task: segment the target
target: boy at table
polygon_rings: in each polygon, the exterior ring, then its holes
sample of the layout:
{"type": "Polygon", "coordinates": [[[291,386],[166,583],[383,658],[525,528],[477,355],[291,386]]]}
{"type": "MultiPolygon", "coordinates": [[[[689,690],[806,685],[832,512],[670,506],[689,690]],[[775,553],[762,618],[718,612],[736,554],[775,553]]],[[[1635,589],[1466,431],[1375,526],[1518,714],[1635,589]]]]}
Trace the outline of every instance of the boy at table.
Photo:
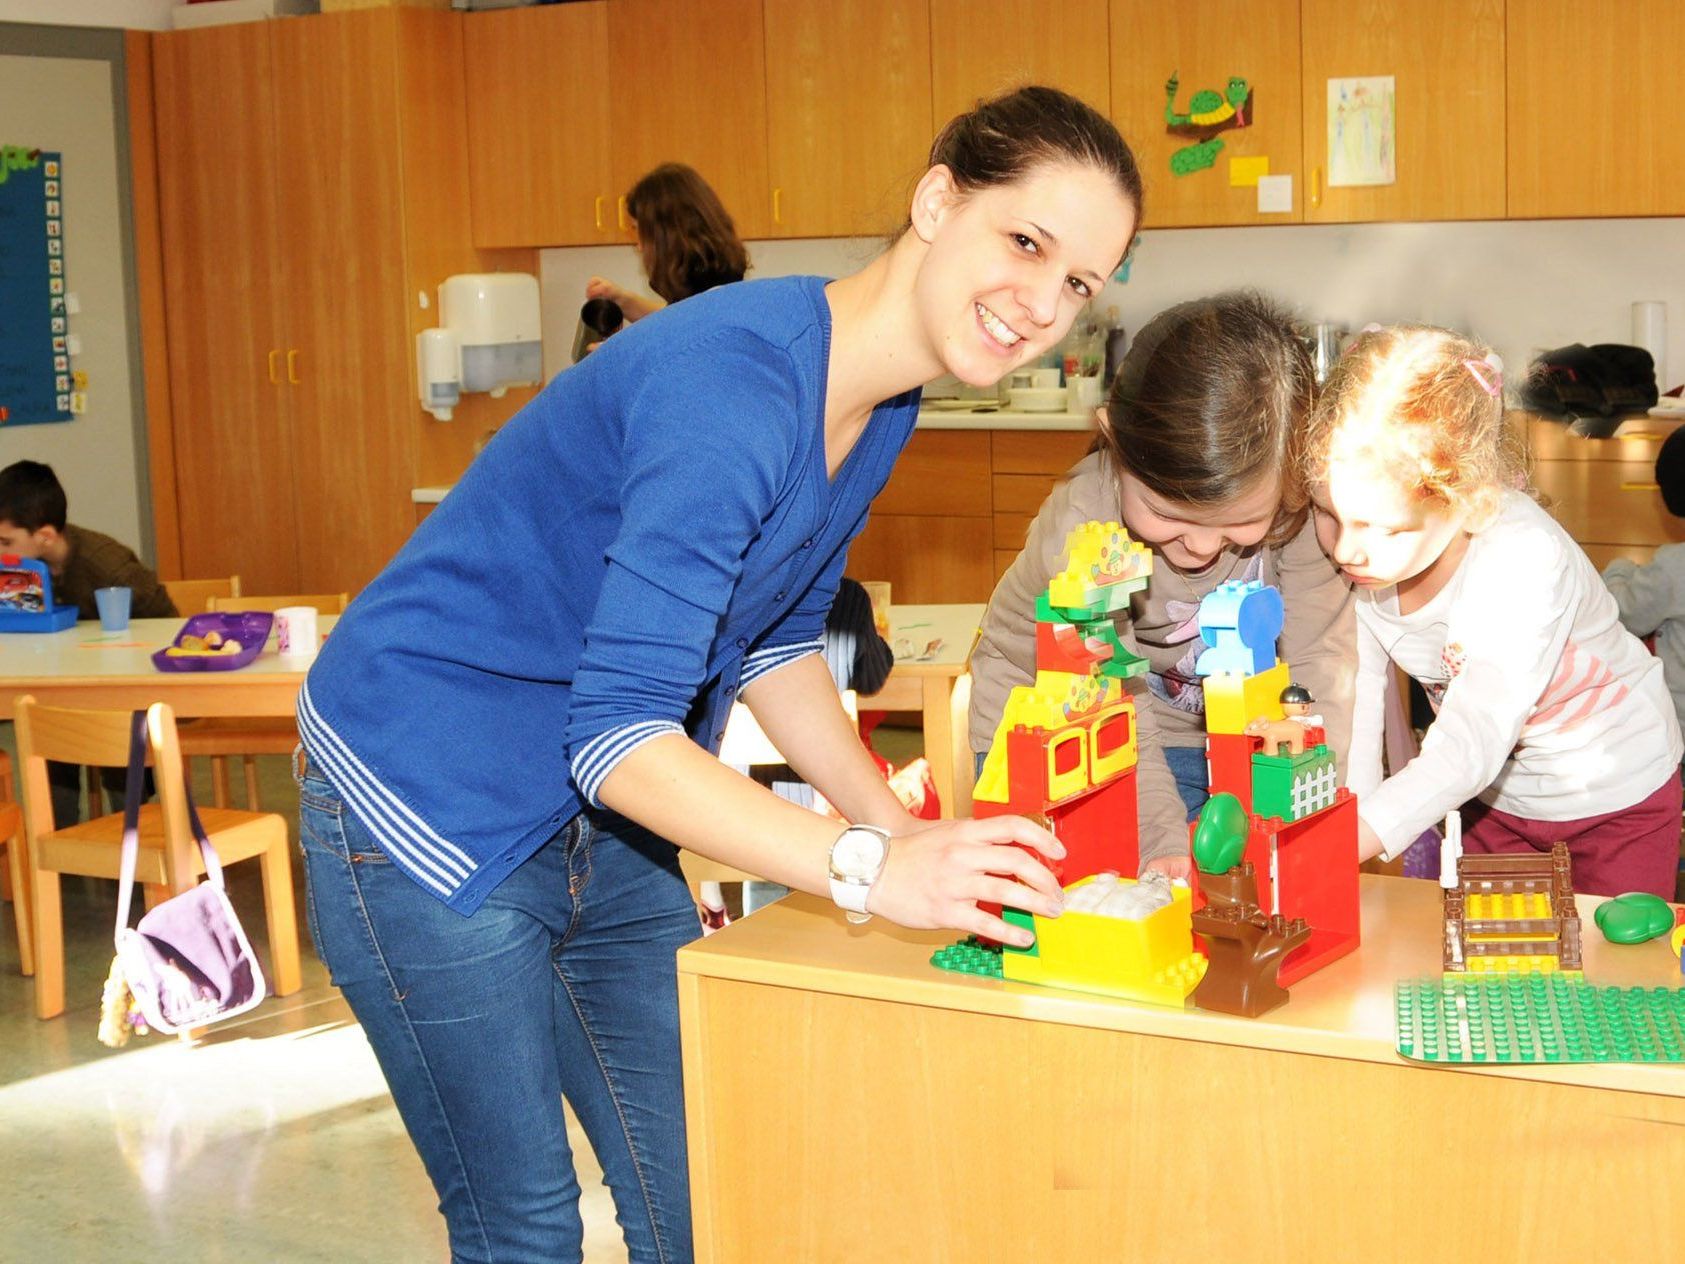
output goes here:
{"type": "MultiPolygon", "coordinates": [[[[12,555],[45,562],[51,575],[55,603],[76,605],[81,619],[97,618],[96,588],[127,587],[131,590],[131,618],[175,617],[179,613],[156,575],[127,547],[110,536],[68,523],[66,493],[50,465],[23,459],[0,470],[0,556],[12,555]]],[[[49,762],[55,823],[60,829],[79,820],[79,768],[72,764],[49,762]]],[[[114,803],[122,803],[125,769],[103,769],[100,778],[114,803]]]]}

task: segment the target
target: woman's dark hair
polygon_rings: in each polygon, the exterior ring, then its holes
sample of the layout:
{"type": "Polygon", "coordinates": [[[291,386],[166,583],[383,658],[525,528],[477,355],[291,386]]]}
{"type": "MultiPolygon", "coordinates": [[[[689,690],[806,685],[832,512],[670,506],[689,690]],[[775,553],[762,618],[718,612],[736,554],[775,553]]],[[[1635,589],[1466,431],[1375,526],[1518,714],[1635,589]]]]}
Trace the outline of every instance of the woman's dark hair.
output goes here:
{"type": "Polygon", "coordinates": [[[961,193],[1014,182],[1043,162],[1078,162],[1112,177],[1135,213],[1135,224],[1139,226],[1143,204],[1143,185],[1136,159],[1114,125],[1101,113],[1074,96],[1051,87],[1032,84],[979,103],[974,109],[951,120],[931,144],[928,166],[946,165],[961,193]]]}
{"type": "Polygon", "coordinates": [[[1281,477],[1283,497],[1268,539],[1274,545],[1294,537],[1304,524],[1306,496],[1296,457],[1313,399],[1314,379],[1309,355],[1285,309],[1256,293],[1236,292],[1179,304],[1158,315],[1137,334],[1114,379],[1095,446],[1157,496],[1188,505],[1213,506],[1245,494],[1265,477],[1281,477]]]}
{"type": "Polygon", "coordinates": [[[24,459],[0,470],[0,519],[26,531],[34,531],[43,526],[51,526],[62,532],[66,528],[67,514],[66,493],[50,465],[24,459]]]}
{"type": "Polygon", "coordinates": [[[682,164],[668,163],[657,167],[637,181],[626,196],[627,213],[636,221],[643,260],[652,290],[668,303],[679,301],[711,287],[741,280],[748,269],[748,257],[731,218],[713,190],[693,168],[682,164]]]}

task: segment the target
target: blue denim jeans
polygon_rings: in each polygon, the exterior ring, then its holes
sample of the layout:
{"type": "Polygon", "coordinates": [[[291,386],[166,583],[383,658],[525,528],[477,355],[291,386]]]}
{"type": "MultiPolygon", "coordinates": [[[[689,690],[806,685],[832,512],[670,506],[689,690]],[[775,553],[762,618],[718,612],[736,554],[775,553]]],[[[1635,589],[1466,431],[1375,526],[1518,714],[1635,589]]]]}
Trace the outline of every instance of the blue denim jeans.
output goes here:
{"type": "Polygon", "coordinates": [[[564,1122],[563,1097],[573,1106],[602,1165],[632,1261],[678,1264],[692,1257],[674,952],[699,934],[698,918],[671,845],[612,813],[580,813],[498,886],[470,917],[451,911],[395,867],[326,781],[309,773],[298,783],[310,929],[320,954],[367,1035],[441,1202],[454,1261],[581,1261],[579,1188],[564,1122]]]}

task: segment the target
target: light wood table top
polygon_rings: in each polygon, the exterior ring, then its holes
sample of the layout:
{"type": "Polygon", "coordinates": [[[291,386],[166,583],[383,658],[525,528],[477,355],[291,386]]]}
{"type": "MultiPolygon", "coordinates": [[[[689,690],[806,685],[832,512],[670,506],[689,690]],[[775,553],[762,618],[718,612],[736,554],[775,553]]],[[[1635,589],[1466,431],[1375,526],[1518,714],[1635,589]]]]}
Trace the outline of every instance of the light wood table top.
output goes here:
{"type": "MultiPolygon", "coordinates": [[[[1397,1065],[1411,1065],[1394,1052],[1393,986],[1398,980],[1436,977],[1440,972],[1440,890],[1435,882],[1364,874],[1361,879],[1363,941],[1358,950],[1293,986],[1289,1003],[1259,1019],[1136,1004],[1078,993],[948,973],[928,964],[934,948],[955,941],[953,933],[909,931],[877,919],[863,927],[851,927],[835,907],[816,897],[796,894],[680,951],[677,964],[683,974],[1074,1026],[1397,1065]]],[[[1590,916],[1601,898],[1581,895],[1586,981],[1600,985],[1680,987],[1685,981],[1664,940],[1631,947],[1607,944],[1590,916]]],[[[1459,1072],[1685,1097],[1685,1064],[1554,1064],[1544,1065],[1445,1068],[1459,1072]]]]}
{"type": "MultiPolygon", "coordinates": [[[[271,645],[246,667],[230,671],[159,672],[149,656],[173,642],[185,619],[134,619],[125,633],[106,633],[97,621],[85,621],[58,633],[0,633],[0,718],[10,718],[15,698],[27,694],[57,705],[131,709],[166,700],[180,716],[253,716],[294,714],[296,696],[310,662],[278,657],[271,645]]],[[[331,630],[338,616],[320,615],[319,630],[331,630]]]]}

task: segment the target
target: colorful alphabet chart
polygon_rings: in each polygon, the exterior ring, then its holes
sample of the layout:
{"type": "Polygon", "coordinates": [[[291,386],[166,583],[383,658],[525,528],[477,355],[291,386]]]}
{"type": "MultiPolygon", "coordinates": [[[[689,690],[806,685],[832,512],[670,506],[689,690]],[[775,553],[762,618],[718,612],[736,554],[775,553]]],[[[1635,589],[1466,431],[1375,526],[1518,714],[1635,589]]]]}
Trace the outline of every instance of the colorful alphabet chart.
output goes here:
{"type": "Polygon", "coordinates": [[[72,416],[73,377],[67,321],[62,202],[62,156],[24,146],[0,145],[0,426],[69,421],[72,416]]]}

